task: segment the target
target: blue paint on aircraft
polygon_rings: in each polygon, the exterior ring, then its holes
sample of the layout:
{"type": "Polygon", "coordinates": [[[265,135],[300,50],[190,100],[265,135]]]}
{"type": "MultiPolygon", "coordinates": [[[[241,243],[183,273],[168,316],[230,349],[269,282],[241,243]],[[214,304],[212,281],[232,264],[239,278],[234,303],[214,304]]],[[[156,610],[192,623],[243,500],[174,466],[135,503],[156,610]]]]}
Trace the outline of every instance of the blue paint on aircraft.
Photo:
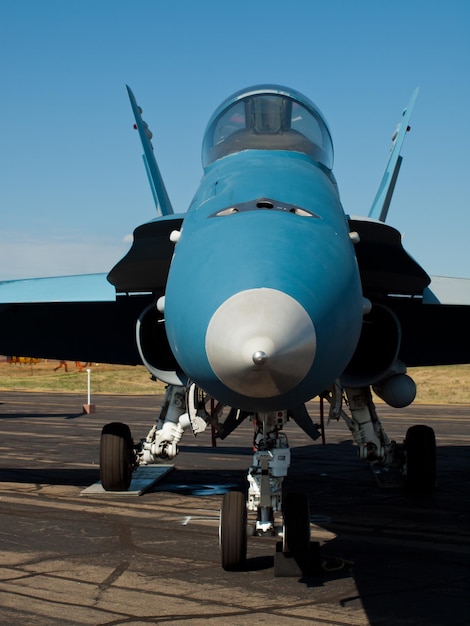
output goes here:
{"type": "MultiPolygon", "coordinates": [[[[178,362],[187,375],[210,394],[229,405],[249,410],[264,411],[287,407],[307,400],[323,390],[342,372],[355,350],[361,330],[363,306],[360,278],[348,226],[331,169],[333,149],[326,124],[315,106],[295,92],[279,87],[265,87],[248,90],[231,98],[216,112],[207,129],[203,150],[205,174],[187,214],[170,269],[165,295],[165,322],[168,340],[178,362]],[[207,332],[216,311],[236,294],[267,288],[288,296],[301,306],[313,324],[316,338],[315,355],[306,372],[289,389],[264,395],[262,390],[244,393],[242,381],[235,389],[223,383],[211,365],[207,352],[207,332]]],[[[240,369],[257,370],[247,354],[240,369]]],[[[256,299],[246,311],[247,319],[256,313],[256,299]]],[[[256,340],[245,339],[255,352],[256,340]]],[[[277,360],[275,347],[267,359],[277,360]]],[[[233,332],[228,316],[226,334],[233,332]]],[[[223,343],[225,339],[222,333],[216,340],[223,343]]],[[[262,328],[253,330],[254,335],[262,333],[262,328]]]]}
{"type": "Polygon", "coordinates": [[[96,302],[115,301],[116,296],[114,287],[108,283],[106,274],[84,274],[86,275],[65,276],[46,278],[23,279],[0,282],[0,303],[35,303],[58,302],[96,302]]]}
{"type": "Polygon", "coordinates": [[[374,384],[378,375],[388,374],[396,357],[409,366],[468,363],[470,351],[468,341],[461,340],[468,321],[469,282],[437,277],[432,280],[402,247],[400,233],[384,223],[401,161],[400,152],[418,91],[414,93],[393,139],[392,151],[368,218],[345,216],[333,172],[333,146],[326,120],[313,102],[295,90],[276,85],[261,85],[235,93],[218,107],[208,123],[202,146],[203,179],[186,214],[174,214],[156,161],[148,127],[130,89],[129,96],[159,217],[136,228],[131,249],[107,276],[103,274],[0,282],[0,350],[5,354],[31,354],[38,356],[134,364],[144,361],[150,372],[168,384],[190,379],[222,403],[251,412],[293,408],[332,385],[351,365],[362,370],[355,383],[374,384]],[[371,313],[362,318],[366,301],[372,304],[371,313]]]}

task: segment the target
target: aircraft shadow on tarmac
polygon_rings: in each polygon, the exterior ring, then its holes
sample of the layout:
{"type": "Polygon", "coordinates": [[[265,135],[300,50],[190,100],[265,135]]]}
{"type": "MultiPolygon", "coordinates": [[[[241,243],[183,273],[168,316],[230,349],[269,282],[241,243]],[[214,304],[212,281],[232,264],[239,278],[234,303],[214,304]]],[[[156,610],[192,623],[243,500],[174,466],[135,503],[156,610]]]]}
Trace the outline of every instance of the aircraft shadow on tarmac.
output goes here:
{"type": "MultiPolygon", "coordinates": [[[[286,491],[292,488],[305,490],[309,498],[313,540],[326,531],[332,537],[323,543],[320,550],[324,570],[315,575],[297,578],[297,583],[310,588],[326,588],[344,608],[363,607],[371,625],[414,624],[425,623],[429,626],[467,624],[470,611],[469,587],[470,503],[470,446],[438,446],[438,483],[434,495],[418,498],[408,497],[400,486],[380,490],[369,468],[357,459],[354,447],[348,441],[339,444],[311,445],[294,448],[291,470],[285,482],[286,491]]],[[[246,489],[246,459],[235,464],[236,456],[250,454],[245,447],[216,447],[185,446],[189,459],[185,462],[181,456],[181,466],[168,474],[152,488],[151,493],[172,492],[187,498],[214,496],[214,509],[218,508],[221,494],[227,489],[246,489]],[[222,457],[219,468],[194,467],[194,460],[210,453],[222,457]]],[[[58,468],[0,468],[0,482],[85,486],[99,479],[98,469],[58,468]]],[[[263,554],[249,555],[242,571],[249,572],[272,570],[274,562],[274,541],[267,540],[263,554]]],[[[248,543],[260,541],[264,539],[250,538],[248,543]]]]}
{"type": "Polygon", "coordinates": [[[82,411],[75,413],[40,413],[36,412],[20,413],[8,413],[0,415],[0,420],[7,419],[37,419],[52,418],[75,419],[84,416],[86,412],[82,411]]]}
{"type": "Polygon", "coordinates": [[[99,480],[99,470],[83,468],[77,469],[68,469],[18,468],[0,468],[0,483],[5,482],[23,484],[64,485],[70,486],[85,487],[99,480]]]}
{"type": "MultiPolygon", "coordinates": [[[[357,459],[355,448],[347,440],[339,444],[294,447],[292,467],[285,483],[286,490],[293,488],[306,491],[309,497],[313,540],[316,532],[329,531],[333,537],[321,546],[322,570],[316,575],[299,578],[298,582],[308,587],[321,587],[338,580],[338,599],[345,608],[362,605],[368,616],[370,624],[421,623],[433,625],[469,623],[470,601],[467,593],[469,585],[468,550],[470,535],[469,461],[470,446],[439,446],[437,451],[438,483],[434,494],[419,497],[406,495],[399,480],[392,486],[379,488],[372,470],[357,459]],[[357,592],[346,597],[340,580],[353,577],[357,592]]],[[[223,489],[245,489],[245,470],[209,470],[180,469],[169,474],[152,491],[170,491],[189,496],[219,495],[223,489]]],[[[273,547],[266,545],[266,555],[247,559],[243,571],[260,571],[273,568],[273,547]]],[[[188,452],[205,454],[213,449],[188,448],[188,452]]],[[[220,449],[216,454],[238,453],[238,449],[220,449]]]]}
{"type": "MultiPolygon", "coordinates": [[[[247,445],[241,446],[228,446],[226,445],[213,447],[192,445],[194,446],[179,446],[179,450],[181,454],[194,453],[206,455],[207,454],[212,455],[216,454],[221,455],[252,456],[253,452],[247,445]]],[[[178,457],[176,457],[177,461],[178,457]]]]}

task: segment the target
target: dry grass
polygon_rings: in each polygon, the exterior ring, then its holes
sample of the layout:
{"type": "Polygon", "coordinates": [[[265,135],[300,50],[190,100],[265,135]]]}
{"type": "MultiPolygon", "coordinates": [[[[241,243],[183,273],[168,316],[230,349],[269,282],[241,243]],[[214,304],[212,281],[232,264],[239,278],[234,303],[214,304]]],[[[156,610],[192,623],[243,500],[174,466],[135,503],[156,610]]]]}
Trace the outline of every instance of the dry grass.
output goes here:
{"type": "MultiPolygon", "coordinates": [[[[87,372],[78,370],[73,362],[68,362],[68,373],[62,368],[54,372],[59,362],[42,360],[38,363],[10,364],[4,357],[0,357],[0,390],[8,390],[70,392],[87,393],[87,372]]],[[[470,404],[470,365],[410,368],[408,372],[418,385],[417,403],[430,404],[470,404]]],[[[92,364],[91,369],[91,394],[102,393],[125,394],[161,394],[165,385],[151,381],[147,370],[142,366],[131,367],[105,364],[92,364]]]]}
{"type": "Polygon", "coordinates": [[[415,381],[418,389],[416,402],[426,404],[470,404],[470,364],[461,365],[409,368],[408,373],[415,381]]]}
{"type": "MultiPolygon", "coordinates": [[[[21,390],[25,391],[87,393],[88,377],[85,367],[81,372],[73,362],[67,362],[68,372],[62,367],[55,371],[60,361],[49,361],[41,360],[37,363],[10,364],[3,357],[0,361],[0,390],[21,390]]],[[[100,393],[129,394],[160,394],[164,389],[164,385],[159,382],[153,382],[144,366],[125,366],[93,363],[90,368],[91,372],[91,394],[100,393]]]]}

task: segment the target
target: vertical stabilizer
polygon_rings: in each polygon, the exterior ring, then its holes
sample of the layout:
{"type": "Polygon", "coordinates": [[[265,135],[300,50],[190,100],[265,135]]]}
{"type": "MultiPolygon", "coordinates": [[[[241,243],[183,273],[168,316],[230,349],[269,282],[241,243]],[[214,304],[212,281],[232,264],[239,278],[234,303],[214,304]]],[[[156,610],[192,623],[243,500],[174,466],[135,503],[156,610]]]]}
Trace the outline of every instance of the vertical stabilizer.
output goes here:
{"type": "Polygon", "coordinates": [[[140,137],[144,152],[143,157],[149,181],[156,206],[158,215],[169,215],[174,213],[173,209],[160,173],[155,157],[151,140],[152,135],[147,125],[143,120],[141,115],[142,111],[138,105],[131,89],[126,86],[134,115],[137,129],[140,137]]]}
{"type": "Polygon", "coordinates": [[[392,145],[389,159],[376,195],[369,213],[369,217],[385,222],[401,164],[402,160],[400,153],[406,133],[409,129],[409,123],[414,105],[420,88],[416,88],[407,107],[403,112],[403,117],[392,137],[392,145]]]}

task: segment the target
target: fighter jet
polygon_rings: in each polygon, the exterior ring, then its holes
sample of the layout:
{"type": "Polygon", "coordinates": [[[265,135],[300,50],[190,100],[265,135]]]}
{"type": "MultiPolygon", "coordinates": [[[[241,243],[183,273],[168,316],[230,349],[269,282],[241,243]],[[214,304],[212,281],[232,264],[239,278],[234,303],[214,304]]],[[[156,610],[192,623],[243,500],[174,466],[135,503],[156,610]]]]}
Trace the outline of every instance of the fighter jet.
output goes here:
{"type": "Polygon", "coordinates": [[[403,248],[399,231],[385,223],[402,159],[401,153],[417,91],[413,95],[393,137],[389,160],[369,215],[361,217],[345,214],[333,172],[333,146],[330,130],[319,108],[300,92],[278,85],[261,85],[239,91],[223,102],[210,119],[202,143],[203,178],[186,213],[174,212],[155,157],[151,133],[130,88],[129,95],[158,216],[135,230],[131,250],[108,274],[0,283],[0,352],[63,359],[145,365],[152,378],[166,384],[166,396],[158,418],[146,437],[136,444],[127,425],[114,422],[105,426],[101,437],[100,468],[103,487],[112,491],[127,490],[135,467],[175,458],[185,430],[197,435],[210,426],[222,440],[247,418],[253,420],[253,461],[247,473],[248,493],[229,492],[223,497],[220,526],[221,565],[228,570],[239,568],[246,558],[247,510],[257,512],[255,535],[274,533],[274,515],[282,512],[284,531],[281,552],[302,555],[310,550],[308,503],[302,494],[283,494],[282,484],[290,463],[290,449],[283,428],[290,418],[314,439],[320,435],[304,404],[317,395],[330,403],[330,418],[343,419],[356,442],[360,458],[379,466],[398,465],[410,492],[428,492],[435,486],[435,432],[425,424],[409,428],[403,444],[389,439],[378,416],[372,391],[392,407],[403,408],[415,400],[416,387],[406,367],[470,362],[469,334],[470,280],[431,278],[403,248]]]}

